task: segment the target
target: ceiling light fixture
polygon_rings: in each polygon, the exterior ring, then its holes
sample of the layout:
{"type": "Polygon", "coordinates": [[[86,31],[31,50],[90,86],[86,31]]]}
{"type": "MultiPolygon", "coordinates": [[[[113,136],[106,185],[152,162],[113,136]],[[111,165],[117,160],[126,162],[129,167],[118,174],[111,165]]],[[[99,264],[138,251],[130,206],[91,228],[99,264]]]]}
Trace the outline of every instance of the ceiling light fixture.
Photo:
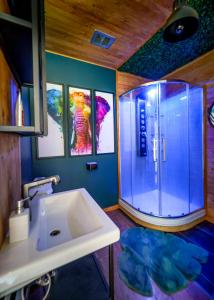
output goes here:
{"type": "Polygon", "coordinates": [[[186,39],[190,37],[197,31],[199,23],[199,17],[197,12],[194,8],[190,7],[187,3],[187,0],[175,0],[173,4],[173,12],[167,21],[167,22],[164,29],[163,37],[165,41],[173,43],[181,41],[186,39]]]}

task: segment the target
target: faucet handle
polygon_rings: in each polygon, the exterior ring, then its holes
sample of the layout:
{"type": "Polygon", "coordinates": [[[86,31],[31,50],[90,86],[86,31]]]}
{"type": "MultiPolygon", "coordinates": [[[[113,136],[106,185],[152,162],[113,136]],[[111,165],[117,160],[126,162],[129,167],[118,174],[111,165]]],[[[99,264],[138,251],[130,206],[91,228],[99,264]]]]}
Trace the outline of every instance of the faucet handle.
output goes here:
{"type": "Polygon", "coordinates": [[[27,204],[30,205],[30,199],[32,198],[28,197],[24,199],[22,199],[17,201],[17,214],[21,214],[24,210],[24,206],[25,202],[29,203],[27,204]]]}

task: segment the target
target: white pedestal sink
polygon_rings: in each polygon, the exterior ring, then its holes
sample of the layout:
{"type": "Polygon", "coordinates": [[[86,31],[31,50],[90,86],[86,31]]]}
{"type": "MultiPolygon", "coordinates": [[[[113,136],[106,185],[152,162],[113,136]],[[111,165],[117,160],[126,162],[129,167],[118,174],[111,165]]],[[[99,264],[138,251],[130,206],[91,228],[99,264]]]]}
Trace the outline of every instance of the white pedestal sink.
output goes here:
{"type": "Polygon", "coordinates": [[[110,245],[119,240],[120,233],[118,228],[103,211],[85,189],[78,189],[65,192],[58,193],[48,196],[37,196],[32,202],[32,220],[30,226],[30,235],[28,240],[11,244],[6,240],[0,252],[0,298],[24,286],[28,283],[48,272],[104,247],[110,245]]]}

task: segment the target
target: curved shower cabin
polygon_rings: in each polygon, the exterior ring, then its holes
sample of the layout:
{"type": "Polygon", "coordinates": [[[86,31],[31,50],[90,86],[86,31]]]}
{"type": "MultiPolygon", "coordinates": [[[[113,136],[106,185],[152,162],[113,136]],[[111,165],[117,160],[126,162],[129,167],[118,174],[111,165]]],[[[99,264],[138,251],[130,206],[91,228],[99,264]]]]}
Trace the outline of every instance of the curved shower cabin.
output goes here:
{"type": "Polygon", "coordinates": [[[164,229],[171,231],[188,228],[200,221],[205,216],[204,201],[204,180],[203,117],[203,88],[181,81],[160,81],[144,84],[122,95],[119,100],[120,161],[120,198],[119,203],[122,210],[139,223],[153,228],[164,229]]]}

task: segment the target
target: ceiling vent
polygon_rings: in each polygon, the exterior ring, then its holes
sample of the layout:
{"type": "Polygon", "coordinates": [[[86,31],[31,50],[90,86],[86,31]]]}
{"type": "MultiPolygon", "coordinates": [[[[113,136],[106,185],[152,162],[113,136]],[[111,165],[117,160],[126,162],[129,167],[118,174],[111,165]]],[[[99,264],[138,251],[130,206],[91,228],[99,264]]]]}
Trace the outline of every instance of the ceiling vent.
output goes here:
{"type": "Polygon", "coordinates": [[[111,47],[111,45],[115,42],[116,38],[107,34],[96,30],[97,31],[94,31],[93,35],[90,42],[91,42],[91,44],[107,49],[111,47]]]}

